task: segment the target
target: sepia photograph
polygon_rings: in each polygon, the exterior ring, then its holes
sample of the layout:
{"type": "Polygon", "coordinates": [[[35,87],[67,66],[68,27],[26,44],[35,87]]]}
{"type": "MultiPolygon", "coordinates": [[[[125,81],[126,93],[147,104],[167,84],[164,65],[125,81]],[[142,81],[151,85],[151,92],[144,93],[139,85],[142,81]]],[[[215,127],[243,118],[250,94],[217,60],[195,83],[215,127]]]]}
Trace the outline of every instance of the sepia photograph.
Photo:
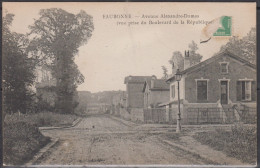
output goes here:
{"type": "Polygon", "coordinates": [[[4,166],[26,166],[30,167],[47,166],[64,166],[68,167],[79,166],[138,166],[142,167],[165,166],[219,166],[252,167],[257,165],[257,97],[256,42],[256,2],[122,2],[2,2],[2,96],[3,160],[4,166]]]}

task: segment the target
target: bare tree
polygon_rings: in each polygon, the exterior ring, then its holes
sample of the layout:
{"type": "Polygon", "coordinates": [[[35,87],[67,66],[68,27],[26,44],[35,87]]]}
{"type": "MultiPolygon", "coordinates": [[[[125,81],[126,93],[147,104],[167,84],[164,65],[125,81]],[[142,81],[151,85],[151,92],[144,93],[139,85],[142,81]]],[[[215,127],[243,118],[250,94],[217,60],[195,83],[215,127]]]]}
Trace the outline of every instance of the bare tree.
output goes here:
{"type": "Polygon", "coordinates": [[[163,71],[163,75],[162,79],[167,79],[168,77],[168,70],[165,66],[161,66],[163,71]]]}

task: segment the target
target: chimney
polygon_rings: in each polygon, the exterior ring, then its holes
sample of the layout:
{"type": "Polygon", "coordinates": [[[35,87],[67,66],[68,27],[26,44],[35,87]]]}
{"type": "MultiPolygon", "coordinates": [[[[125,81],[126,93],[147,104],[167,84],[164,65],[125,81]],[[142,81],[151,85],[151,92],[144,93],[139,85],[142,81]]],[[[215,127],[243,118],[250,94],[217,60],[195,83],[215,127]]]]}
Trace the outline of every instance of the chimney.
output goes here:
{"type": "Polygon", "coordinates": [[[184,63],[184,70],[190,67],[191,66],[189,54],[189,49],[187,52],[185,49],[184,63]]]}

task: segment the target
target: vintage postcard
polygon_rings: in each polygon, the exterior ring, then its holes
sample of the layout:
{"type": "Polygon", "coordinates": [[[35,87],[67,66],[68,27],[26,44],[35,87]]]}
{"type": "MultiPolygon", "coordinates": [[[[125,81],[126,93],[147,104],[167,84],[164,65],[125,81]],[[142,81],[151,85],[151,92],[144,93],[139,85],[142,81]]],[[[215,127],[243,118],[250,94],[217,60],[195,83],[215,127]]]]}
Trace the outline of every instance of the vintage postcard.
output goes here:
{"type": "Polygon", "coordinates": [[[70,167],[77,165],[94,166],[181,166],[201,165],[228,166],[256,166],[257,153],[256,122],[257,118],[256,47],[256,2],[228,3],[218,2],[214,3],[146,2],[139,3],[127,2],[3,2],[2,50],[3,126],[3,155],[4,165],[42,166],[66,165],[70,167]]]}

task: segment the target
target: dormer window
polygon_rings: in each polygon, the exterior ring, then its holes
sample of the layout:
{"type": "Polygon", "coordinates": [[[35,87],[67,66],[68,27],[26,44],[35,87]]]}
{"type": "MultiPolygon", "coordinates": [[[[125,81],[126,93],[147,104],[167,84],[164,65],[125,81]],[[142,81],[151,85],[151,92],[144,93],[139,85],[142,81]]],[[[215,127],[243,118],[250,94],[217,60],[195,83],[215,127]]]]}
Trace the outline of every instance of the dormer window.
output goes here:
{"type": "Polygon", "coordinates": [[[228,72],[228,62],[222,62],[220,63],[221,69],[221,73],[223,74],[227,74],[228,72]]]}

